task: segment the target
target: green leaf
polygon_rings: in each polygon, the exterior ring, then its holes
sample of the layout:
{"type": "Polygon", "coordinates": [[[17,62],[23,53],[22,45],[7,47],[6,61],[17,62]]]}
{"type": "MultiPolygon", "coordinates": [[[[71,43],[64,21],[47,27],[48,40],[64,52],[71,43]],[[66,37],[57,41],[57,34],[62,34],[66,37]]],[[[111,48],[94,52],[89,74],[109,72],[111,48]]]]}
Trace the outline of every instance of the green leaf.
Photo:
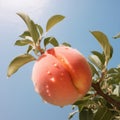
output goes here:
{"type": "Polygon", "coordinates": [[[82,100],[77,101],[72,105],[83,106],[84,107],[90,102],[89,99],[84,99],[82,100]]]}
{"type": "Polygon", "coordinates": [[[112,56],[113,51],[112,46],[111,46],[107,37],[105,34],[99,31],[94,31],[92,32],[91,32],[94,37],[95,37],[102,47],[105,55],[106,61],[107,63],[109,60],[112,56]]]}
{"type": "Polygon", "coordinates": [[[101,52],[96,51],[92,51],[92,54],[96,55],[100,60],[103,65],[104,65],[105,61],[105,55],[100,53],[101,52]]]}
{"type": "Polygon", "coordinates": [[[30,40],[24,39],[26,40],[17,40],[15,43],[15,45],[20,46],[24,46],[30,44],[32,45],[34,43],[30,40]]]}
{"type": "Polygon", "coordinates": [[[117,35],[113,36],[114,39],[120,38],[120,31],[117,35]]]}
{"type": "Polygon", "coordinates": [[[38,30],[40,35],[44,34],[43,33],[43,29],[40,25],[36,24],[36,26],[38,30]]]}
{"type": "Polygon", "coordinates": [[[44,46],[46,47],[49,43],[53,45],[54,46],[58,46],[59,44],[56,39],[57,38],[52,37],[48,37],[44,39],[44,46]]]}
{"type": "Polygon", "coordinates": [[[55,15],[51,17],[48,21],[46,27],[46,32],[48,32],[48,30],[49,30],[56,24],[65,18],[64,16],[60,15],[55,15]]]}
{"type": "Polygon", "coordinates": [[[39,38],[39,34],[36,27],[35,23],[31,20],[29,16],[23,13],[17,13],[24,21],[26,24],[30,33],[31,37],[32,37],[34,42],[36,43],[37,42],[39,38]]]}
{"type": "Polygon", "coordinates": [[[30,32],[28,31],[23,31],[25,32],[21,34],[20,37],[22,38],[26,38],[27,36],[31,37],[30,32]]]}
{"type": "Polygon", "coordinates": [[[29,52],[34,48],[30,45],[29,45],[27,50],[27,54],[29,54],[29,52]]]}
{"type": "Polygon", "coordinates": [[[72,119],[75,114],[79,112],[77,111],[79,110],[75,111],[69,114],[68,118],[69,120],[72,119]]]}
{"type": "MultiPolygon", "coordinates": [[[[86,108],[82,110],[79,115],[79,120],[93,120],[93,113],[91,109],[86,109],[86,108]]],[[[99,120],[98,118],[97,120],[99,120]]]]}
{"type": "Polygon", "coordinates": [[[90,63],[89,64],[90,66],[92,71],[92,75],[93,77],[96,73],[97,76],[99,76],[99,74],[95,67],[93,67],[95,66],[90,63]]]}
{"type": "Polygon", "coordinates": [[[87,95],[80,100],[76,101],[73,105],[78,106],[79,112],[81,112],[83,108],[85,108],[92,104],[94,104],[94,102],[95,101],[91,100],[91,95],[87,95]]]}
{"type": "Polygon", "coordinates": [[[100,107],[94,117],[94,120],[113,120],[111,119],[115,116],[114,115],[108,108],[104,107],[100,107]]]}
{"type": "Polygon", "coordinates": [[[88,58],[95,66],[101,70],[103,69],[103,65],[99,58],[97,57],[99,56],[94,55],[90,55],[88,58]]]}
{"type": "Polygon", "coordinates": [[[31,55],[29,54],[23,54],[25,55],[21,55],[17,57],[12,60],[8,67],[7,76],[9,77],[16,72],[17,72],[18,69],[27,63],[32,61],[36,59],[31,55]]]}
{"type": "Polygon", "coordinates": [[[107,71],[107,78],[105,79],[107,79],[109,84],[113,85],[114,84],[119,85],[120,81],[119,77],[120,79],[120,74],[119,67],[117,68],[112,68],[107,71]]]}
{"type": "Polygon", "coordinates": [[[69,43],[65,42],[63,42],[62,45],[66,46],[71,47],[71,45],[69,43]]]}
{"type": "Polygon", "coordinates": [[[112,68],[108,70],[107,73],[110,74],[116,74],[114,73],[118,74],[118,72],[119,72],[117,68],[112,68]]]}

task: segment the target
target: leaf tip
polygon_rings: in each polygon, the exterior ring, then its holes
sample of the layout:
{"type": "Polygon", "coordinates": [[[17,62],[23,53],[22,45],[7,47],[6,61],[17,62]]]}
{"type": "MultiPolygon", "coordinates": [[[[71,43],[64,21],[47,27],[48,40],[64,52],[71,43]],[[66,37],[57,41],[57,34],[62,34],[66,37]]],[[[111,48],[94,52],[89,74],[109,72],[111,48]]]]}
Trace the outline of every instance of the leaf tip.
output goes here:
{"type": "Polygon", "coordinates": [[[10,78],[12,74],[9,73],[9,66],[8,68],[7,75],[7,79],[10,78]]]}
{"type": "Polygon", "coordinates": [[[8,80],[11,76],[7,74],[7,78],[8,80]]]}
{"type": "Polygon", "coordinates": [[[16,14],[20,16],[22,14],[26,14],[23,12],[17,12],[16,14]]]}

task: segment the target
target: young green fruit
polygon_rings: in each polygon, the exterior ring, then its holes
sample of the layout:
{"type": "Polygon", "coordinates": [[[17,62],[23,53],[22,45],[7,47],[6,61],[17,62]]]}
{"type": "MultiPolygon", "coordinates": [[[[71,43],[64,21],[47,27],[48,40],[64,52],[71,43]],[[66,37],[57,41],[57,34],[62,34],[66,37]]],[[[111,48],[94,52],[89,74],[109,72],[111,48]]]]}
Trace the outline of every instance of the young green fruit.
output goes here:
{"type": "Polygon", "coordinates": [[[47,102],[58,106],[63,106],[67,105],[72,104],[84,96],[88,91],[91,86],[92,76],[90,67],[87,61],[84,56],[75,49],[68,47],[62,46],[58,46],[60,47],[55,47],[48,50],[43,54],[39,57],[39,58],[35,63],[33,68],[32,77],[33,82],[35,87],[36,92],[47,102]]]}

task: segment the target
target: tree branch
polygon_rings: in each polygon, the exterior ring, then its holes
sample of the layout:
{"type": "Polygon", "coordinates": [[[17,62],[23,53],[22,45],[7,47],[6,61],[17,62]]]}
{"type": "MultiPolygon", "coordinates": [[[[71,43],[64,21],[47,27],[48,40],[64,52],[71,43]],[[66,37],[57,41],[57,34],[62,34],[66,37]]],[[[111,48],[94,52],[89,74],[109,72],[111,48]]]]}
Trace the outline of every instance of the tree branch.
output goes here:
{"type": "Polygon", "coordinates": [[[98,94],[104,98],[108,103],[113,105],[117,108],[120,108],[120,102],[117,101],[112,98],[107,94],[106,94],[101,90],[99,82],[97,83],[92,83],[92,87],[97,91],[97,95],[98,94]]]}

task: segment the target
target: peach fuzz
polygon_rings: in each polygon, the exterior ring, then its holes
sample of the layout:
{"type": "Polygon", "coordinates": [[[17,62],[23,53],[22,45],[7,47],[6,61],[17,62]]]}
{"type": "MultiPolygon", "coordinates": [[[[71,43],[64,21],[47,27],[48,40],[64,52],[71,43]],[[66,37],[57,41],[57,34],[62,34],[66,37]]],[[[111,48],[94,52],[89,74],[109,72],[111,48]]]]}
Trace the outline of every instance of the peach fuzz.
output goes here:
{"type": "Polygon", "coordinates": [[[36,92],[47,102],[51,104],[59,106],[63,106],[67,105],[72,104],[84,96],[88,91],[91,85],[92,77],[91,70],[89,65],[87,61],[83,55],[75,49],[68,47],[62,46],[58,46],[60,47],[55,47],[48,50],[38,58],[33,67],[32,75],[32,79],[35,87],[36,92]]]}

